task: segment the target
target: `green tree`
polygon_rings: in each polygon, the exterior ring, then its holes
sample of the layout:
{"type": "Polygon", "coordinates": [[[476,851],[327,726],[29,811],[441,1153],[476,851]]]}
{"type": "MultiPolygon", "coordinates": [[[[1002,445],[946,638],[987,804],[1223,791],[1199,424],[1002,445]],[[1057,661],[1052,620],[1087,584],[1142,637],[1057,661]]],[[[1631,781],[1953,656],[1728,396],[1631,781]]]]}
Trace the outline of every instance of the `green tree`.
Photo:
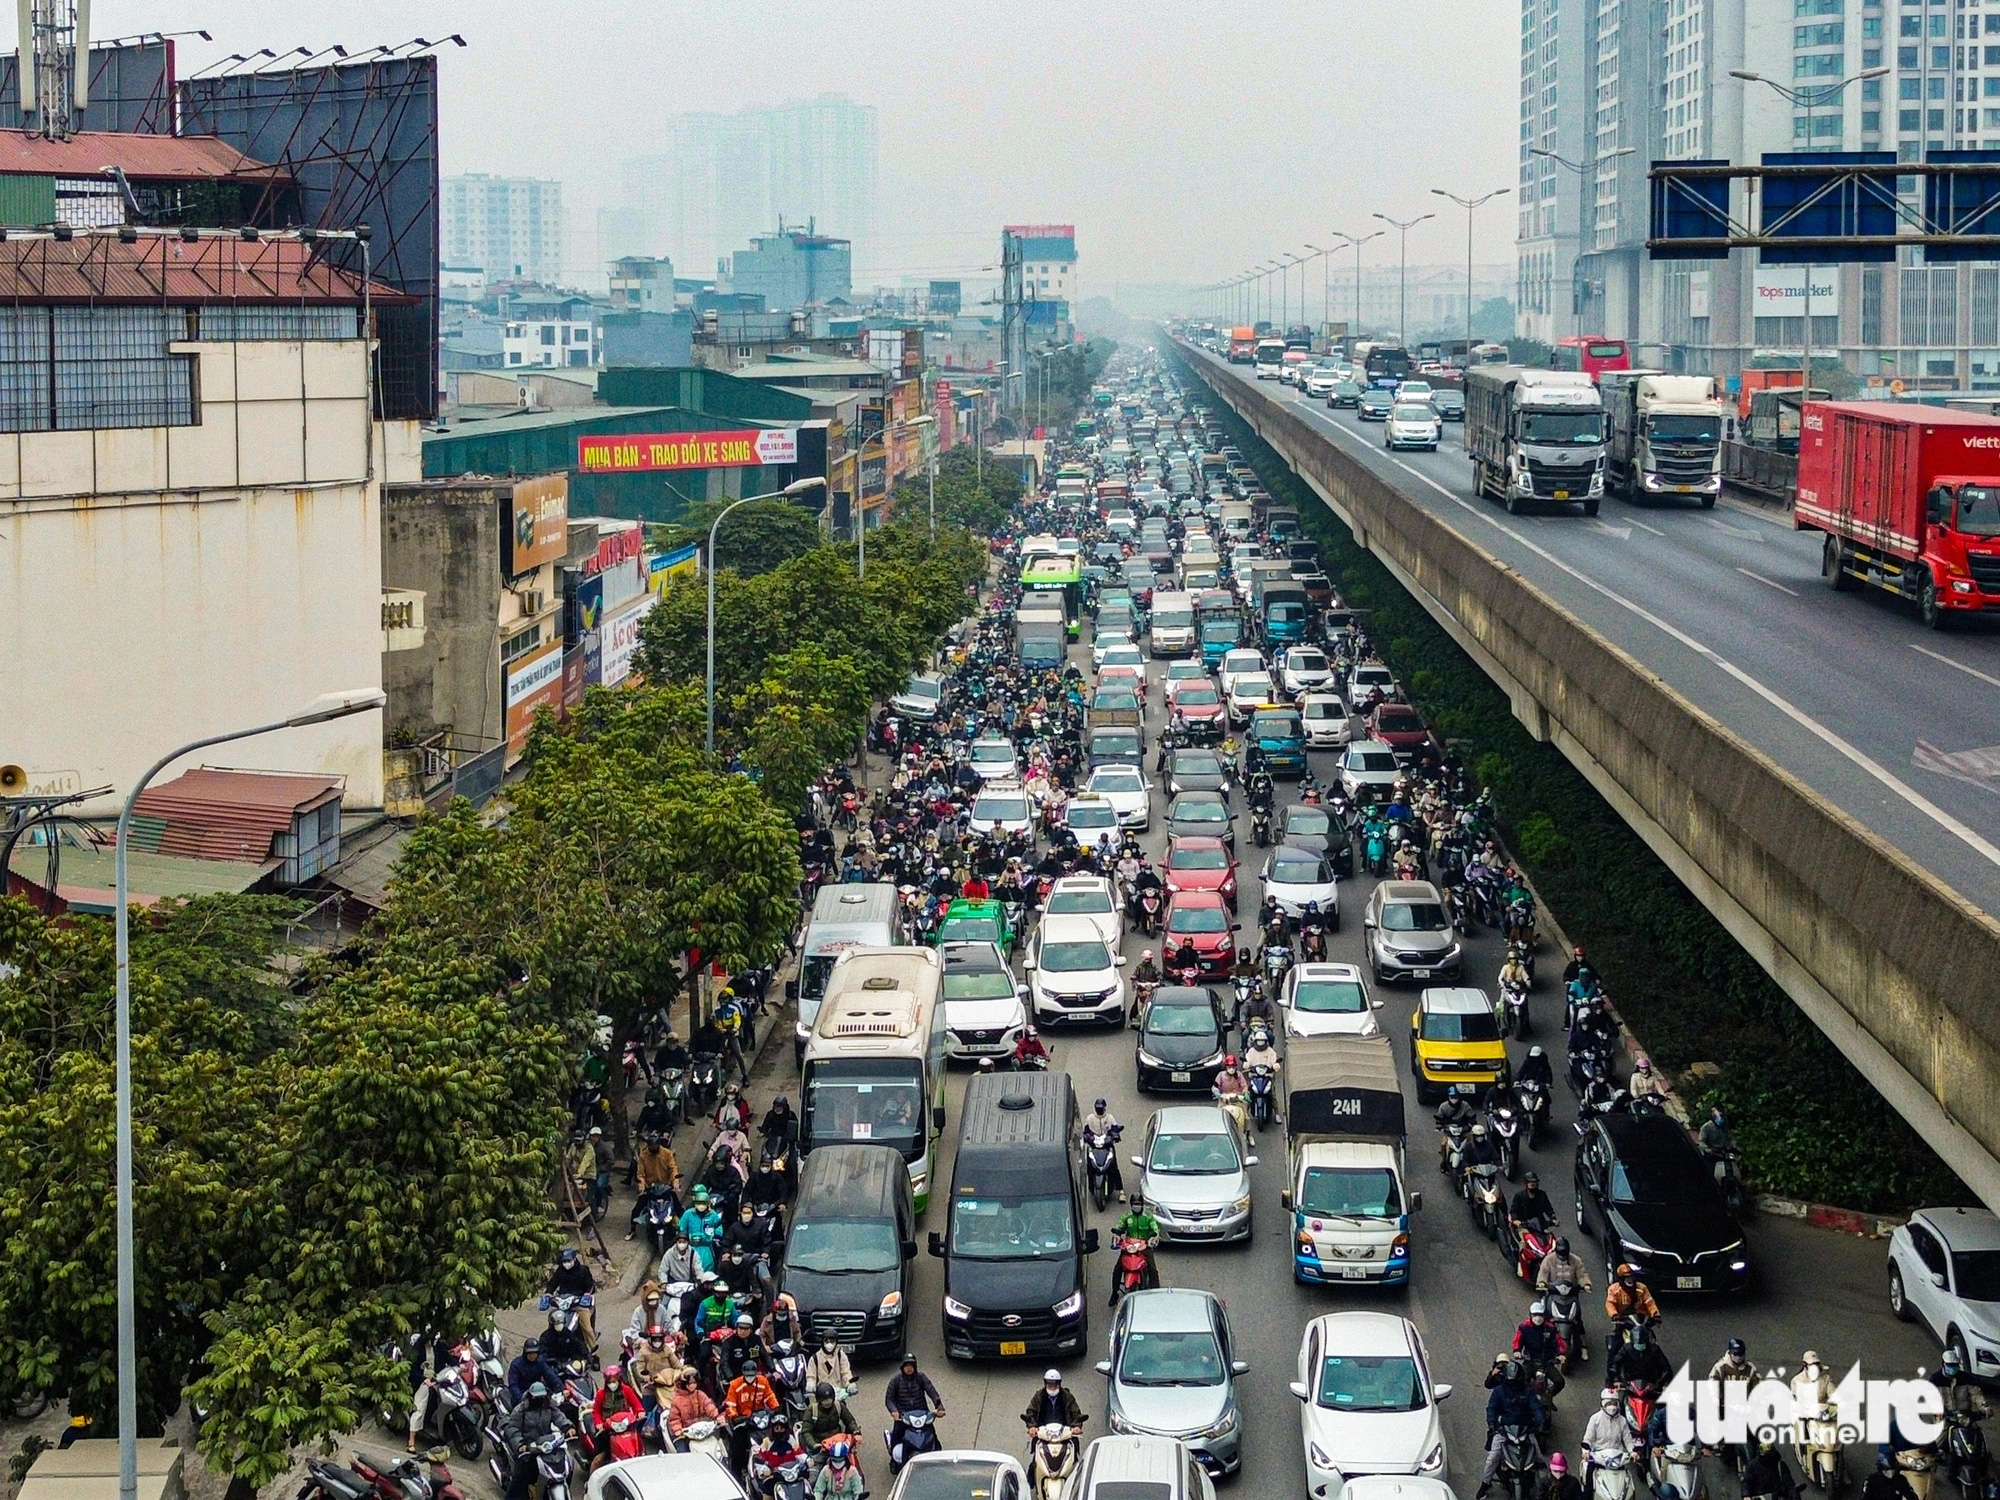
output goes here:
{"type": "MultiPolygon", "coordinates": [[[[821,545],[825,536],[817,513],[785,500],[764,500],[742,505],[729,514],[716,536],[716,549],[722,565],[745,575],[763,574],[821,545]]],[[[706,549],[710,528],[731,500],[711,500],[690,507],[680,520],[655,529],[659,543],[670,550],[692,543],[706,549]]]]}

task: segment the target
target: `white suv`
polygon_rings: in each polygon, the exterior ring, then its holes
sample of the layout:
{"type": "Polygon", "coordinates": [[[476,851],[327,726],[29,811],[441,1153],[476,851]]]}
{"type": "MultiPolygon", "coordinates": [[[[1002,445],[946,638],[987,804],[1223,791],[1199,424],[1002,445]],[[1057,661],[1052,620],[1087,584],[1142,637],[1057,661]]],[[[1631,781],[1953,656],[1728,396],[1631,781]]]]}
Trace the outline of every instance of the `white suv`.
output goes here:
{"type": "Polygon", "coordinates": [[[1962,1370],[1983,1382],[2000,1382],[2000,1221],[1985,1208],[1930,1208],[1918,1210],[1891,1235],[1887,1269],[1890,1309],[1899,1319],[1923,1322],[1948,1350],[1956,1350],[1962,1370]]]}

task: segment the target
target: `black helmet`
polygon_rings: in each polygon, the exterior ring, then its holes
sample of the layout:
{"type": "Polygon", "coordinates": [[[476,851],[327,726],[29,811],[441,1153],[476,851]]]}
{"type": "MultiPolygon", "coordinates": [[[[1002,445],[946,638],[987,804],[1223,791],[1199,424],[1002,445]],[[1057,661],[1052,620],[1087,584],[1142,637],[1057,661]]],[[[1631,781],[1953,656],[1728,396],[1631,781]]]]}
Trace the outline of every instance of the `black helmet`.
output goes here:
{"type": "Polygon", "coordinates": [[[1569,1239],[1565,1236],[1558,1238],[1555,1244],[1555,1250],[1557,1254],[1567,1258],[1570,1254],[1571,1248],[1569,1239]]]}
{"type": "Polygon", "coordinates": [[[530,1337],[523,1343],[523,1354],[530,1357],[540,1354],[540,1340],[535,1337],[530,1337]]]}
{"type": "Polygon", "coordinates": [[[1524,1175],[1523,1180],[1524,1186],[1539,1186],[1539,1174],[1533,1170],[1529,1170],[1524,1175]]]}
{"type": "Polygon", "coordinates": [[[1101,1097],[1093,1100],[1093,1108],[1096,1113],[1101,1115],[1105,1113],[1107,1109],[1107,1100],[1101,1097]]]}
{"type": "Polygon", "coordinates": [[[900,1366],[915,1370],[918,1366],[917,1356],[912,1352],[905,1351],[900,1362],[900,1366]]]}
{"type": "Polygon", "coordinates": [[[1732,1356],[1740,1358],[1748,1352],[1744,1341],[1740,1338],[1730,1338],[1727,1343],[1727,1353],[1732,1356]]]}
{"type": "Polygon", "coordinates": [[[830,1383],[822,1381],[815,1388],[814,1394],[817,1399],[824,1402],[832,1400],[836,1394],[834,1388],[830,1383]]]}

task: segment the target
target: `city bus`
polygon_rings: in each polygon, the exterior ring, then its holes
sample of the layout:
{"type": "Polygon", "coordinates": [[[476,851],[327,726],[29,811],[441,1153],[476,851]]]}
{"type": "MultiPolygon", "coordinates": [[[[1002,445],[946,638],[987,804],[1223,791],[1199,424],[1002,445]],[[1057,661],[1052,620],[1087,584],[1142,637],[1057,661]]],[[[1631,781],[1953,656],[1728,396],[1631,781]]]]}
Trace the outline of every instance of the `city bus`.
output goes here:
{"type": "Polygon", "coordinates": [[[947,1016],[943,1002],[943,958],[929,947],[867,947],[847,950],[834,962],[804,1058],[802,1078],[801,1154],[823,1145],[867,1143],[895,1146],[908,1165],[917,1215],[925,1213],[934,1174],[937,1139],[945,1124],[947,1016]]]}
{"type": "Polygon", "coordinates": [[[1600,335],[1570,336],[1559,339],[1554,348],[1553,369],[1586,373],[1595,381],[1601,372],[1632,369],[1628,345],[1625,341],[1600,335]]]}
{"type": "Polygon", "coordinates": [[[1063,598],[1066,616],[1066,632],[1073,640],[1078,635],[1083,592],[1082,559],[1078,554],[1037,555],[1024,564],[1021,576],[1022,592],[1045,591],[1060,594],[1063,598]]]}

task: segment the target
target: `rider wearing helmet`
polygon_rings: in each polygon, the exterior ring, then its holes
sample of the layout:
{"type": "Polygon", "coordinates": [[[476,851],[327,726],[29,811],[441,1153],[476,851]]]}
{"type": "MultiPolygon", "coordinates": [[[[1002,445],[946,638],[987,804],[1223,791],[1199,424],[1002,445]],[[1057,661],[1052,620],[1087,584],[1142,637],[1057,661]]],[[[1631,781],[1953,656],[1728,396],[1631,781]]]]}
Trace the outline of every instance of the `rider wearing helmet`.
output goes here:
{"type": "Polygon", "coordinates": [[[856,1433],[858,1429],[854,1416],[834,1385],[822,1380],[814,1387],[810,1401],[801,1419],[803,1436],[809,1448],[819,1449],[837,1435],[856,1433]]]}
{"type": "Polygon", "coordinates": [[[1040,1039],[1036,1027],[1028,1025],[1015,1047],[1013,1059],[1016,1068],[1021,1069],[1037,1061],[1045,1066],[1050,1058],[1049,1052],[1040,1039]]]}
{"type": "Polygon", "coordinates": [[[1538,1173],[1531,1169],[1525,1173],[1522,1187],[1514,1194],[1509,1206],[1509,1218],[1517,1233],[1525,1226],[1543,1230],[1557,1223],[1556,1210],[1548,1194],[1541,1187],[1538,1173]]]}
{"type": "Polygon", "coordinates": [[[1559,1449],[1550,1455],[1547,1472],[1540,1490],[1534,1500],[1584,1500],[1584,1493],[1578,1480],[1568,1472],[1567,1456],[1559,1449]]]}
{"type": "Polygon", "coordinates": [[[1629,1264],[1621,1263],[1616,1268],[1614,1281],[1607,1287],[1605,1302],[1606,1315],[1613,1325],[1607,1335],[1607,1361],[1616,1349],[1620,1335],[1619,1320],[1635,1322],[1657,1322],[1661,1312],[1649,1289],[1629,1264]]]}
{"type": "Polygon", "coordinates": [[[827,1461],[815,1478],[812,1493],[815,1500],[858,1500],[866,1493],[861,1472],[854,1463],[851,1445],[845,1441],[835,1441],[826,1447],[827,1461]]]}
{"type": "Polygon", "coordinates": [[[1648,1057],[1641,1055],[1636,1060],[1629,1084],[1629,1093],[1634,1100],[1645,1099],[1663,1100],[1668,1092],[1666,1082],[1653,1068],[1648,1057]]]}
{"type": "MultiPolygon", "coordinates": [[[[1092,1112],[1083,1119],[1080,1128],[1080,1138],[1087,1138],[1092,1135],[1108,1135],[1116,1142],[1122,1135],[1122,1127],[1109,1110],[1107,1100],[1101,1097],[1094,1100],[1092,1112]]],[[[1125,1193],[1116,1150],[1110,1152],[1106,1176],[1109,1186],[1116,1192],[1117,1200],[1124,1201],[1125,1193]]]]}
{"type": "Polygon", "coordinates": [[[903,1447],[905,1434],[903,1419],[904,1412],[928,1411],[938,1418],[946,1414],[942,1397],[929,1377],[921,1372],[914,1352],[906,1352],[902,1357],[898,1373],[889,1380],[885,1393],[885,1408],[892,1419],[889,1440],[892,1462],[899,1469],[904,1459],[903,1447]]]}
{"type": "Polygon", "coordinates": [[[1516,1075],[1516,1082],[1537,1082],[1546,1089],[1552,1086],[1553,1079],[1551,1062],[1540,1044],[1533,1044],[1516,1075]]]}
{"type": "Polygon", "coordinates": [[[1088,1419],[1074,1395],[1065,1387],[1059,1370],[1051,1368],[1046,1371],[1041,1384],[1033,1393],[1022,1415],[1030,1439],[1039,1427],[1057,1422],[1073,1432],[1078,1432],[1088,1419]]]}
{"type": "Polygon", "coordinates": [[[1476,1500],[1488,1494],[1504,1453],[1504,1429],[1519,1428],[1534,1434],[1540,1434],[1546,1420],[1542,1404],[1534,1391],[1527,1366],[1517,1358],[1505,1362],[1503,1379],[1490,1391],[1486,1408],[1487,1452],[1476,1500]]]}

